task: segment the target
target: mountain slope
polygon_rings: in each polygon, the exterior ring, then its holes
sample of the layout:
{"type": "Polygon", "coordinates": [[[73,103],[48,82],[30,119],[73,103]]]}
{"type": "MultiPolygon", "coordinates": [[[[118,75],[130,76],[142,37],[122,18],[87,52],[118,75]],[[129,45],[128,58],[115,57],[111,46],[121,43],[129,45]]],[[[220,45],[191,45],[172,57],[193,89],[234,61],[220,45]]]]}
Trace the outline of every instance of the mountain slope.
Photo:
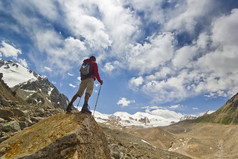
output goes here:
{"type": "Polygon", "coordinates": [[[22,104],[26,104],[26,102],[21,98],[17,95],[16,94],[16,93],[11,90],[6,83],[2,80],[3,75],[4,74],[0,73],[0,103],[1,105],[6,106],[8,105],[8,101],[14,101],[15,103],[22,104]]]}
{"type": "Polygon", "coordinates": [[[200,117],[195,121],[197,122],[211,122],[215,123],[230,124],[238,124],[238,93],[232,97],[227,103],[215,112],[211,114],[200,117]]]}
{"type": "Polygon", "coordinates": [[[44,77],[30,71],[18,64],[11,61],[0,60],[0,98],[0,143],[20,131],[36,123],[46,117],[48,117],[58,113],[62,113],[65,108],[66,108],[68,100],[67,97],[62,94],[44,77]],[[8,83],[13,87],[12,83],[17,84],[14,88],[9,88],[8,83]],[[19,79],[24,76],[24,80],[19,79]],[[27,81],[22,83],[18,83],[27,80],[27,81]],[[14,77],[13,79],[10,77],[14,77]]]}
{"type": "Polygon", "coordinates": [[[65,95],[61,94],[55,86],[51,83],[49,81],[46,77],[40,75],[24,67],[17,63],[12,61],[8,61],[0,60],[0,72],[3,73],[3,78],[2,78],[7,85],[19,96],[30,104],[36,104],[52,108],[57,108],[66,109],[68,103],[68,99],[65,95]]]}
{"type": "Polygon", "coordinates": [[[63,110],[59,108],[54,108],[44,107],[40,105],[35,105],[29,104],[21,98],[7,86],[1,78],[0,81],[0,143],[20,131],[36,123],[40,120],[46,117],[51,116],[58,113],[63,112],[63,110]]]}
{"type": "Polygon", "coordinates": [[[29,80],[37,80],[38,75],[34,72],[30,70],[29,70],[17,63],[9,60],[10,61],[7,61],[0,59],[0,72],[4,74],[3,79],[7,84],[9,87],[13,87],[18,84],[21,83],[25,82],[29,80]]]}
{"type": "Polygon", "coordinates": [[[9,158],[13,159],[18,158],[43,158],[47,159],[54,158],[88,158],[107,159],[111,158],[106,139],[104,134],[100,126],[96,123],[94,119],[91,115],[79,113],[68,114],[62,113],[48,118],[43,120],[32,126],[22,131],[0,144],[0,156],[2,159],[9,158]]]}
{"type": "MultiPolygon", "coordinates": [[[[174,142],[169,149],[169,151],[176,152],[180,153],[195,159],[238,159],[238,145],[237,143],[238,129],[237,125],[227,125],[215,123],[206,123],[204,122],[196,123],[190,120],[186,120],[163,128],[164,130],[169,132],[174,135],[174,137],[178,139],[179,142],[174,142]]],[[[157,137],[160,138],[162,137],[157,137]]]]}
{"type": "Polygon", "coordinates": [[[170,152],[154,146],[151,142],[140,137],[127,133],[123,130],[122,129],[120,130],[108,128],[108,126],[103,124],[100,125],[102,126],[104,133],[105,133],[109,144],[109,149],[110,147],[112,157],[116,159],[189,159],[191,158],[174,152],[170,152]]]}
{"type": "Polygon", "coordinates": [[[58,90],[53,84],[49,82],[47,78],[39,76],[37,79],[38,80],[30,80],[26,82],[22,83],[19,84],[12,88],[18,95],[29,103],[32,104],[39,104],[44,105],[50,107],[60,108],[64,110],[65,109],[66,109],[68,103],[68,99],[65,95],[61,94],[58,90]]]}

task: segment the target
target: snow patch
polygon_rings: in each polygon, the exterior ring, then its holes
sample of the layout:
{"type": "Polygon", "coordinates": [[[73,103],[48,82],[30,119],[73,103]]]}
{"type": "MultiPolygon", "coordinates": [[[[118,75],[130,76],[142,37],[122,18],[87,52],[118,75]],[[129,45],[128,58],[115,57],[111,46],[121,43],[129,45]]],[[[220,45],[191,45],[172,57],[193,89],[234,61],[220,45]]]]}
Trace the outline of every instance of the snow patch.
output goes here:
{"type": "Polygon", "coordinates": [[[37,77],[34,76],[33,72],[30,71],[26,68],[17,63],[13,63],[15,62],[1,60],[0,62],[4,64],[0,67],[0,72],[3,73],[3,79],[6,84],[10,87],[13,87],[21,83],[28,82],[26,81],[33,80],[33,81],[37,80],[37,77]]]}
{"type": "Polygon", "coordinates": [[[50,96],[54,88],[52,87],[50,87],[48,91],[48,95],[50,96]]]}
{"type": "Polygon", "coordinates": [[[155,148],[157,147],[152,144],[142,139],[140,140],[145,143],[154,147],[155,148]]]}

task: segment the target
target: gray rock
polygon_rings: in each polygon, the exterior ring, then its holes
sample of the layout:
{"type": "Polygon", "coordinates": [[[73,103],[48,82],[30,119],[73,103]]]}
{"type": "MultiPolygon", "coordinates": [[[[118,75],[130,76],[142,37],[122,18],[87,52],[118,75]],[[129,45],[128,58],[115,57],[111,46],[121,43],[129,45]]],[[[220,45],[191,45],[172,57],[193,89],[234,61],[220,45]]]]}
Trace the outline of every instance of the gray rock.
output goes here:
{"type": "Polygon", "coordinates": [[[2,125],[2,130],[5,132],[16,132],[20,130],[21,130],[19,123],[16,121],[13,121],[6,123],[2,125]]]}
{"type": "Polygon", "coordinates": [[[24,128],[28,127],[28,123],[23,121],[20,121],[19,124],[22,131],[24,128]]]}
{"type": "Polygon", "coordinates": [[[9,103],[5,100],[1,100],[1,105],[4,107],[8,107],[9,105],[9,103]]]}

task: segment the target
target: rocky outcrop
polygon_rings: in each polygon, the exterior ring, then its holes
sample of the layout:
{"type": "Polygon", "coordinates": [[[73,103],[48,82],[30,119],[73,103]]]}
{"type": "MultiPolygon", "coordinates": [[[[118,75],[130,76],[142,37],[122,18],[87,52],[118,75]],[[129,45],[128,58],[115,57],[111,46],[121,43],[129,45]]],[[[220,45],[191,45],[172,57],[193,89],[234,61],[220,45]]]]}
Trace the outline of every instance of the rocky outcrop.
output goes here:
{"type": "Polygon", "coordinates": [[[39,159],[67,158],[94,159],[111,159],[110,152],[108,147],[106,138],[100,126],[99,126],[91,115],[80,113],[75,113],[69,114],[61,113],[43,120],[24,130],[0,144],[0,158],[4,159],[9,158],[13,159],[16,158],[26,159],[30,158],[39,159]]]}
{"type": "Polygon", "coordinates": [[[68,102],[68,98],[63,94],[58,91],[58,90],[46,77],[36,73],[33,71],[28,69],[13,61],[7,61],[0,59],[0,70],[3,74],[3,78],[5,81],[10,87],[13,91],[14,95],[16,95],[20,97],[29,104],[40,104],[45,106],[57,108],[66,109],[68,102]]]}
{"type": "Polygon", "coordinates": [[[1,76],[0,81],[0,106],[6,107],[11,105],[22,104],[26,104],[26,103],[22,98],[17,95],[16,96],[16,92],[12,91],[8,86],[2,79],[3,75],[4,74],[0,73],[0,78],[1,76]]]}
{"type": "Polygon", "coordinates": [[[60,93],[56,87],[51,83],[49,82],[47,78],[36,73],[23,67],[19,64],[12,61],[8,61],[0,60],[0,67],[4,74],[2,72],[0,75],[0,143],[14,135],[19,131],[24,129],[32,125],[45,118],[53,115],[58,113],[62,113],[67,106],[68,102],[68,98],[64,95],[60,93]],[[15,80],[20,81],[21,77],[24,77],[27,76],[29,80],[22,83],[20,83],[13,88],[9,88],[8,84],[15,80]],[[19,75],[19,77],[15,79],[8,78],[16,76],[19,75]],[[3,79],[10,80],[8,81],[3,81],[3,79]],[[14,74],[9,74],[12,72],[14,74]]]}
{"type": "Polygon", "coordinates": [[[63,112],[63,110],[62,109],[53,107],[54,106],[37,104],[35,105],[29,104],[21,98],[15,93],[5,84],[3,80],[0,80],[0,143],[5,140],[17,133],[19,131],[36,123],[42,119],[46,117],[52,116],[52,115],[63,112]]]}
{"type": "Polygon", "coordinates": [[[51,83],[49,81],[47,78],[40,76],[39,77],[38,75],[37,80],[30,80],[24,83],[22,83],[12,88],[21,98],[27,101],[27,103],[32,104],[40,104],[46,106],[47,104],[48,108],[50,106],[56,108],[66,109],[68,103],[68,99],[65,95],[60,93],[56,87],[51,83]]]}

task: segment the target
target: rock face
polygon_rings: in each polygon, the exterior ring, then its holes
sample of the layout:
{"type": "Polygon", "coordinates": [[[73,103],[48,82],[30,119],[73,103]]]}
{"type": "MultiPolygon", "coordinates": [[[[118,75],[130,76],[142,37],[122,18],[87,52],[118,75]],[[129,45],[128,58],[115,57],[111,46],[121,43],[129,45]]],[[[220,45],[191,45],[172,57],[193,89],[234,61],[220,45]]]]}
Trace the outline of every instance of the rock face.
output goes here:
{"type": "Polygon", "coordinates": [[[65,158],[88,159],[111,159],[110,152],[108,147],[106,138],[100,126],[99,126],[91,115],[80,113],[75,113],[69,114],[61,113],[43,120],[24,130],[0,144],[0,159],[10,158],[12,159],[17,158],[26,159],[30,158],[39,159],[65,158]]]}
{"type": "Polygon", "coordinates": [[[40,76],[38,76],[37,80],[30,80],[26,82],[20,84],[12,88],[21,98],[27,101],[27,103],[32,104],[38,104],[49,107],[56,108],[66,109],[67,106],[69,102],[68,103],[68,98],[63,94],[61,94],[58,90],[53,84],[49,82],[47,78],[40,76]]]}
{"type": "MultiPolygon", "coordinates": [[[[48,117],[64,111],[60,108],[55,108],[54,106],[37,104],[36,105],[30,104],[29,104],[21,98],[15,93],[6,85],[2,79],[0,79],[0,143],[5,140],[19,131],[36,123],[45,117],[48,117]]],[[[1,73],[0,77],[2,77],[1,73]]]]}
{"type": "Polygon", "coordinates": [[[36,73],[12,61],[5,61],[0,59],[0,71],[4,73],[0,73],[0,143],[5,140],[17,133],[17,132],[26,128],[36,123],[46,117],[48,117],[58,113],[62,113],[66,108],[68,103],[68,99],[65,95],[61,94],[58,90],[53,84],[49,82],[47,78],[36,73]]]}

